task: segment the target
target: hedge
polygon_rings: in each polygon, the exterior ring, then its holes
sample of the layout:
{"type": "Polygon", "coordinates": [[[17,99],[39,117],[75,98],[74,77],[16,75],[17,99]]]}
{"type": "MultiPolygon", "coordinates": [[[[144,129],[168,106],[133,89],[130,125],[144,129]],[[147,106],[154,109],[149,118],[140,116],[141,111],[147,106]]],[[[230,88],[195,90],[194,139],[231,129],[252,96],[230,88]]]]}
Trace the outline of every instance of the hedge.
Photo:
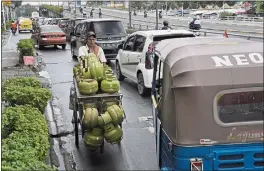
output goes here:
{"type": "Polygon", "coordinates": [[[17,44],[17,51],[18,49],[20,53],[19,54],[19,62],[22,63],[23,63],[23,56],[34,56],[34,41],[31,39],[21,39],[17,44]]]}
{"type": "Polygon", "coordinates": [[[3,100],[12,100],[12,106],[6,107],[2,114],[2,123],[1,127],[2,139],[2,158],[1,169],[5,171],[35,170],[56,170],[58,169],[47,165],[43,162],[47,154],[49,148],[50,148],[47,122],[39,109],[43,108],[44,104],[46,105],[51,95],[48,89],[41,88],[41,83],[35,78],[31,77],[18,77],[16,78],[11,78],[4,82],[3,94],[5,98],[3,100]],[[37,105],[37,100],[41,104],[37,105]],[[23,103],[25,105],[18,105],[23,103]],[[16,98],[18,99],[11,99],[16,98]]]}

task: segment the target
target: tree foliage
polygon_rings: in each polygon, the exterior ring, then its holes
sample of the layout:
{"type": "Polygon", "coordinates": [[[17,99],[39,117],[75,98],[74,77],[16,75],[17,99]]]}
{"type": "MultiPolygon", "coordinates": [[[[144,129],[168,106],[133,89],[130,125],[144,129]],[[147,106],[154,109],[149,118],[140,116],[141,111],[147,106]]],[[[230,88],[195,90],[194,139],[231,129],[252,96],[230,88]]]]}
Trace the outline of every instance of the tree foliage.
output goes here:
{"type": "Polygon", "coordinates": [[[256,12],[259,13],[264,13],[264,2],[260,0],[259,0],[257,1],[256,2],[256,12]]]}

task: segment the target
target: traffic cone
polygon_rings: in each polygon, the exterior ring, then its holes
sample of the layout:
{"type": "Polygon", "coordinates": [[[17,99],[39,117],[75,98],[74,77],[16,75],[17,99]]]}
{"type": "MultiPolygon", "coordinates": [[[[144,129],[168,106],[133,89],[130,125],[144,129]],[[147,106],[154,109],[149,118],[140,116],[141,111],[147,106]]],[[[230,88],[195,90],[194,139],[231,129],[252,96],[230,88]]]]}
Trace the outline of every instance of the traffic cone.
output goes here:
{"type": "Polygon", "coordinates": [[[225,38],[228,38],[228,35],[226,30],[223,35],[225,38]]]}

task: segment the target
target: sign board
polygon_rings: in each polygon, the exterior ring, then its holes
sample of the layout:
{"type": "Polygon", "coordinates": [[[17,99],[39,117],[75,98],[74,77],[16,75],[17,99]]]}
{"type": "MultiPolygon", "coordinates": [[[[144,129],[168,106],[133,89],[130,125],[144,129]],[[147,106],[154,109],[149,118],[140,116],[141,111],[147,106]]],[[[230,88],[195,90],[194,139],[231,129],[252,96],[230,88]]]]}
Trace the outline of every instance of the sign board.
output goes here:
{"type": "Polygon", "coordinates": [[[30,65],[34,65],[34,57],[32,56],[23,56],[24,62],[25,67],[26,66],[30,65]]]}
{"type": "Polygon", "coordinates": [[[3,5],[7,6],[11,6],[12,2],[11,4],[11,0],[2,0],[3,4],[3,5]]]}

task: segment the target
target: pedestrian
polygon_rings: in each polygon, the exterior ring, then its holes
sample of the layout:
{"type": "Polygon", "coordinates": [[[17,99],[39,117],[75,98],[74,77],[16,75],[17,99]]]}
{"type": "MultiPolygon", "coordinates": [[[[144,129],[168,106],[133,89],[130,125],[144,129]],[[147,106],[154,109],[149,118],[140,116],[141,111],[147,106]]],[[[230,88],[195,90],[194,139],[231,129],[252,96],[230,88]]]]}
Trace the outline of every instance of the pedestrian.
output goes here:
{"type": "Polygon", "coordinates": [[[161,30],[168,30],[173,29],[169,26],[169,22],[166,20],[164,20],[163,23],[163,28],[162,26],[161,30]]]}
{"type": "Polygon", "coordinates": [[[101,62],[105,64],[107,62],[105,56],[104,52],[102,48],[96,44],[96,36],[94,32],[90,31],[87,36],[86,43],[86,45],[85,46],[81,46],[79,49],[79,57],[84,56],[88,56],[89,53],[93,53],[98,57],[101,62]]]}

